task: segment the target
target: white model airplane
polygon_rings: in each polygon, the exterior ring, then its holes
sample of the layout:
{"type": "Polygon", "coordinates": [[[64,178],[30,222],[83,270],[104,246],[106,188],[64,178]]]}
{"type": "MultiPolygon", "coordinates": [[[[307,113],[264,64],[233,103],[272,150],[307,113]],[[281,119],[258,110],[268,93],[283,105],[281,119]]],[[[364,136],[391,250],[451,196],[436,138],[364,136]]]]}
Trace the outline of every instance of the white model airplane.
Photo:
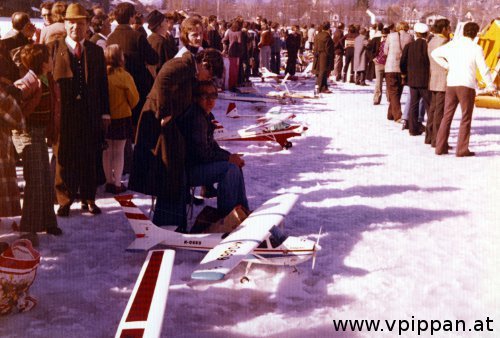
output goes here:
{"type": "Polygon", "coordinates": [[[272,79],[279,83],[280,83],[281,80],[285,82],[290,80],[294,81],[307,79],[311,77],[312,77],[313,62],[312,64],[312,62],[308,64],[308,65],[304,70],[303,72],[299,72],[294,75],[290,75],[289,73],[283,76],[270,71],[265,67],[258,68],[261,74],[261,78],[263,82],[266,79],[272,79]]]}
{"type": "MultiPolygon", "coordinates": [[[[264,82],[265,79],[272,79],[279,83],[280,79],[280,75],[270,71],[270,70],[265,67],[261,67],[260,66],[259,71],[261,74],[261,80],[264,82]]],[[[282,76],[281,78],[283,78],[282,76]]]]}
{"type": "MultiPolygon", "coordinates": [[[[263,120],[257,124],[238,130],[235,132],[228,132],[219,122],[214,120],[213,122],[216,126],[214,133],[214,137],[216,141],[272,141],[277,143],[284,149],[290,149],[293,145],[288,139],[292,137],[300,136],[309,128],[301,124],[289,120],[285,117],[281,118],[276,117],[263,120]]],[[[296,117],[292,113],[289,117],[296,117]]]]}
{"type": "Polygon", "coordinates": [[[278,120],[280,121],[292,119],[296,117],[296,115],[292,113],[286,114],[282,114],[282,106],[275,106],[271,108],[264,114],[239,114],[236,104],[233,102],[229,102],[226,112],[226,117],[233,118],[256,118],[256,122],[260,123],[264,123],[269,122],[274,120],[278,120]]]}
{"type": "Polygon", "coordinates": [[[276,97],[269,97],[262,95],[258,93],[238,93],[227,91],[218,93],[218,99],[225,100],[238,101],[254,103],[277,103],[284,104],[288,102],[282,98],[276,97]]]}
{"type": "MultiPolygon", "coordinates": [[[[279,227],[299,197],[290,193],[272,198],[250,214],[236,229],[229,233],[185,234],[157,227],[150,220],[131,200],[133,195],[114,196],[120,204],[137,238],[129,246],[126,250],[148,250],[159,243],[174,248],[198,251],[208,251],[197,270],[192,273],[191,278],[199,280],[221,280],[242,261],[247,261],[246,275],[253,263],[289,266],[294,266],[313,258],[313,268],[314,268],[316,252],[320,249],[318,242],[285,235],[279,227]]],[[[245,275],[240,282],[248,281],[245,275]]]]}
{"type": "Polygon", "coordinates": [[[128,337],[160,337],[162,328],[172,269],[174,261],[175,251],[171,250],[153,250],[149,252],[141,270],[122,317],[116,333],[115,338],[128,337]]]}

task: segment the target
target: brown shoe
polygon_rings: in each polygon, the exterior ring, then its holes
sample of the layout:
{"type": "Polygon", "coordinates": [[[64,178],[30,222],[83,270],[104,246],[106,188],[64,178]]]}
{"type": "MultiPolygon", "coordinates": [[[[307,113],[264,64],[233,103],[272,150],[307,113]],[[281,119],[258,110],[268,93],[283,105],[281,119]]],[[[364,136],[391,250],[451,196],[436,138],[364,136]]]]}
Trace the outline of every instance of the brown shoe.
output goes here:
{"type": "Polygon", "coordinates": [[[113,188],[114,190],[114,194],[119,194],[124,192],[128,190],[127,189],[122,183],[120,186],[114,186],[113,188]]]}
{"type": "Polygon", "coordinates": [[[475,152],[468,151],[462,154],[456,154],[456,157],[470,157],[475,156],[475,152]]]}
{"type": "Polygon", "coordinates": [[[88,206],[88,211],[92,214],[94,215],[101,214],[102,211],[101,210],[95,203],[89,203],[88,206]]]}

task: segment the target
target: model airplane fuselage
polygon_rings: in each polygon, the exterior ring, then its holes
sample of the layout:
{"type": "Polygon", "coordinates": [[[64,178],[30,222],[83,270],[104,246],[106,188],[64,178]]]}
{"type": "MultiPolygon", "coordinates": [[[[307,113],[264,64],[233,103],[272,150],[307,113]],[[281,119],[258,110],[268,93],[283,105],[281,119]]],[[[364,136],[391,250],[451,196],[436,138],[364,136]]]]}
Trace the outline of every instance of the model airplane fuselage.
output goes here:
{"type": "Polygon", "coordinates": [[[320,247],[313,241],[291,236],[286,236],[278,226],[283,222],[284,217],[290,210],[297,199],[297,195],[282,195],[267,202],[249,215],[243,223],[230,233],[185,234],[161,228],[153,224],[147,216],[131,201],[132,195],[114,197],[122,207],[136,237],[127,250],[147,250],[159,244],[174,248],[198,251],[208,252],[201,264],[199,269],[193,273],[192,278],[196,279],[213,280],[221,279],[241,261],[260,264],[292,266],[302,263],[312,258],[320,247]]]}

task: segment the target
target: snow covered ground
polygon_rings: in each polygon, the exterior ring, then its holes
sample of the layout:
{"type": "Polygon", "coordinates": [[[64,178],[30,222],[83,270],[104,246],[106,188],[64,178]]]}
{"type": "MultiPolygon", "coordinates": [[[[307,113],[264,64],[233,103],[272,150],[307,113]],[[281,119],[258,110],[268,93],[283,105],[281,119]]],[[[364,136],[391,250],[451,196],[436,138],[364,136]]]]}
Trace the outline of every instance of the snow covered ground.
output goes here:
{"type": "MultiPolygon", "coordinates": [[[[498,337],[500,329],[500,254],[498,247],[500,240],[500,110],[475,109],[470,148],[478,154],[473,158],[457,158],[452,155],[436,156],[431,148],[423,143],[423,136],[411,137],[401,130],[401,125],[386,120],[387,103],[372,106],[372,87],[360,87],[350,84],[340,84],[332,88],[335,94],[325,94],[321,99],[283,107],[283,112],[292,112],[310,127],[305,136],[293,139],[294,147],[286,151],[269,142],[249,143],[224,143],[230,151],[244,153],[247,191],[251,209],[277,194],[292,192],[299,194],[300,199],[285,221],[288,234],[315,240],[322,225],[321,246],[315,270],[311,271],[309,262],[299,266],[300,273],[293,273],[289,267],[252,266],[249,284],[239,284],[245,268],[242,263],[223,281],[210,283],[190,281],[190,275],[204,254],[182,251],[176,253],[162,336],[177,337],[396,337],[398,332],[335,332],[332,319],[351,319],[408,320],[420,320],[465,320],[467,332],[437,332],[440,337],[498,337]],[[492,318],[494,332],[469,333],[475,320],[486,322],[486,317],[492,318]]],[[[15,314],[0,318],[0,337],[110,337],[114,334],[146,254],[123,251],[135,237],[117,203],[101,190],[97,202],[105,213],[93,217],[79,211],[79,203],[73,206],[70,218],[60,218],[59,223],[64,232],[62,238],[40,235],[41,263],[31,292],[38,300],[38,306],[26,314],[15,314]]],[[[230,120],[223,117],[228,101],[218,101],[215,116],[227,127],[252,123],[251,119],[230,120]]],[[[240,113],[255,114],[256,104],[242,103],[237,105],[240,113]]],[[[0,240],[12,240],[17,236],[0,224],[0,240]]],[[[138,194],[134,201],[144,210],[148,209],[150,199],[138,194]]],[[[455,146],[458,123],[457,119],[452,126],[450,145],[455,146]]],[[[269,84],[256,83],[263,90],[271,90],[269,84]]],[[[303,87],[312,92],[313,84],[309,80],[303,87]]]]}

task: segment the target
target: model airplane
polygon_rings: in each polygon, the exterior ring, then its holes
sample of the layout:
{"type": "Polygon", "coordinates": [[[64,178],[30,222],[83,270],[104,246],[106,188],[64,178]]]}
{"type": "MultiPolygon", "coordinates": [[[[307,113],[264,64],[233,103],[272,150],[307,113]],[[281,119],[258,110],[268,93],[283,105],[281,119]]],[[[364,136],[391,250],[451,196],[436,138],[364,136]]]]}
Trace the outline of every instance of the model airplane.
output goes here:
{"type": "Polygon", "coordinates": [[[282,106],[275,106],[271,108],[264,114],[239,114],[236,104],[233,102],[229,102],[226,112],[226,117],[233,118],[256,118],[256,122],[260,123],[264,123],[279,119],[281,120],[279,121],[292,119],[296,117],[296,115],[292,113],[286,114],[282,114],[282,106]]]}
{"type": "Polygon", "coordinates": [[[115,338],[126,337],[160,337],[163,324],[165,310],[172,269],[174,261],[175,251],[171,250],[152,250],[148,254],[139,275],[124,312],[115,336],[115,338]]]}
{"type": "MultiPolygon", "coordinates": [[[[263,83],[265,80],[266,79],[272,79],[279,83],[280,79],[280,75],[271,71],[265,67],[261,67],[260,66],[259,71],[261,74],[261,79],[263,83]]],[[[283,78],[282,76],[281,78],[283,78]]]]}
{"type": "Polygon", "coordinates": [[[281,80],[285,81],[289,80],[294,81],[306,79],[312,77],[312,72],[313,64],[312,62],[303,70],[305,71],[297,73],[294,75],[290,75],[288,72],[285,76],[272,72],[265,67],[258,68],[261,74],[261,78],[263,82],[266,79],[272,79],[279,83],[281,82],[281,80]]]}
{"type": "Polygon", "coordinates": [[[254,93],[238,93],[225,91],[218,94],[218,98],[224,100],[238,101],[254,103],[279,103],[284,104],[288,101],[286,99],[277,97],[269,97],[262,95],[254,93]]]}
{"type": "MultiPolygon", "coordinates": [[[[185,234],[157,227],[150,220],[131,200],[133,195],[114,196],[120,204],[135,234],[136,238],[126,250],[148,250],[154,246],[160,244],[175,248],[208,252],[196,270],[192,273],[191,278],[199,280],[221,280],[242,261],[247,261],[245,276],[253,263],[275,265],[294,266],[313,258],[313,267],[314,267],[316,251],[321,250],[317,241],[313,241],[285,235],[279,227],[299,197],[290,193],[272,198],[250,214],[236,229],[229,233],[185,234]]],[[[248,277],[244,276],[240,282],[248,281],[248,277]]]]}
{"type": "Polygon", "coordinates": [[[257,124],[234,132],[228,132],[219,122],[214,120],[216,127],[214,134],[215,140],[220,141],[272,141],[278,143],[282,148],[287,149],[291,148],[293,145],[288,139],[292,137],[301,136],[308,128],[302,124],[279,118],[273,118],[275,119],[270,119],[266,122],[257,124]]]}

